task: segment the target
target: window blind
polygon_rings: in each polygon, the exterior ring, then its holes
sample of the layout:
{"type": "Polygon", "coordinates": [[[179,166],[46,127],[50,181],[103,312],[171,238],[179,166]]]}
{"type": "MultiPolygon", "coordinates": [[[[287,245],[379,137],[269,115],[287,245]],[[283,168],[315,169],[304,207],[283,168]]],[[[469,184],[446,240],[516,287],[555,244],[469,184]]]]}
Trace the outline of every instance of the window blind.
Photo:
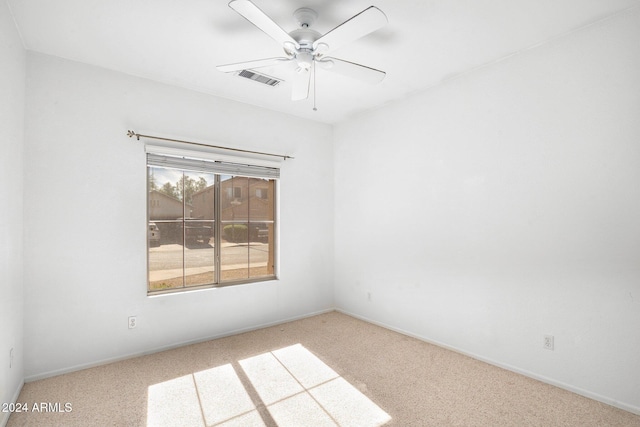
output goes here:
{"type": "Polygon", "coordinates": [[[197,158],[195,153],[193,158],[189,157],[173,156],[147,152],[147,164],[153,166],[173,168],[198,172],[206,172],[219,174],[260,178],[271,179],[279,179],[280,175],[280,169],[276,167],[270,167],[250,164],[236,163],[197,158]]]}

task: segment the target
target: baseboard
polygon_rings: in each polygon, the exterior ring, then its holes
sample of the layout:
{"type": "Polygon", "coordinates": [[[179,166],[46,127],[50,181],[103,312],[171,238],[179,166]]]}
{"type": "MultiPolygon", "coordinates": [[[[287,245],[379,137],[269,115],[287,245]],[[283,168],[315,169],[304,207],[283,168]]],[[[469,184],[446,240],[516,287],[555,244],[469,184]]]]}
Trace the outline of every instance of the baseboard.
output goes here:
{"type": "Polygon", "coordinates": [[[31,382],[64,374],[95,367],[117,362],[133,358],[147,355],[208,341],[275,326],[293,321],[299,320],[334,311],[334,308],[329,308],[293,317],[281,319],[274,321],[234,330],[220,334],[174,343],[164,346],[154,348],[140,352],[131,353],[120,356],[72,366],[56,370],[44,372],[26,377],[24,382],[31,382]]]}
{"type": "Polygon", "coordinates": [[[356,314],[340,308],[335,308],[336,311],[401,334],[435,345],[492,365],[504,369],[520,374],[525,376],[557,387],[594,400],[623,410],[640,416],[640,406],[633,405],[618,401],[614,399],[559,381],[498,361],[475,354],[417,334],[356,314]]]}
{"type": "MultiPolygon", "coordinates": [[[[20,393],[25,383],[23,379],[19,384],[17,389],[12,397],[10,402],[12,403],[16,403],[18,399],[20,393]]],[[[6,427],[7,423],[11,414],[9,413],[0,412],[0,427],[6,427]]]]}

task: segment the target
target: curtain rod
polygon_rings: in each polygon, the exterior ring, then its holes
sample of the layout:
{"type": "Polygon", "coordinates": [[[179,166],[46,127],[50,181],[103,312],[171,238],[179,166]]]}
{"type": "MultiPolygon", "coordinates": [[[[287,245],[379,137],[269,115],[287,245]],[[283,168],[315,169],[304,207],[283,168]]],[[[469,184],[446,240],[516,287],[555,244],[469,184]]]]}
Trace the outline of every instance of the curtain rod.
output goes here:
{"type": "Polygon", "coordinates": [[[128,130],[127,134],[130,138],[135,136],[138,141],[142,138],[154,139],[159,140],[182,143],[187,144],[211,148],[214,148],[239,152],[268,156],[279,157],[283,158],[284,160],[289,159],[293,159],[295,158],[287,155],[276,154],[254,151],[234,148],[211,145],[200,143],[182,140],[139,134],[132,130],[128,130]]]}

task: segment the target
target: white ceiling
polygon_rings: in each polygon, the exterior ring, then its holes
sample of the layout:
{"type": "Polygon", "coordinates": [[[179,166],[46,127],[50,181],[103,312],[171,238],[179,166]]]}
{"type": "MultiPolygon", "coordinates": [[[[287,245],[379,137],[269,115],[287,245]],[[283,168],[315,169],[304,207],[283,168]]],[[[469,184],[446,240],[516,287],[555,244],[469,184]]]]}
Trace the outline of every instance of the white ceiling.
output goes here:
{"type": "MultiPolygon", "coordinates": [[[[320,15],[313,28],[323,34],[370,5],[375,5],[387,15],[389,22],[387,26],[332,53],[336,57],[386,71],[387,75],[383,82],[373,86],[324,70],[318,71],[316,87],[318,111],[312,111],[313,99],[291,102],[289,82],[273,88],[215,70],[216,65],[283,55],[279,45],[227,6],[228,0],[8,0],[27,49],[86,63],[192,89],[282,112],[327,123],[337,123],[359,112],[374,108],[436,85],[443,80],[541,43],[640,4],[640,0],[345,0],[253,0],[255,4],[287,31],[297,29],[291,13],[301,7],[312,7],[320,15]]],[[[266,68],[259,71],[287,80],[283,70],[266,68]]]]}

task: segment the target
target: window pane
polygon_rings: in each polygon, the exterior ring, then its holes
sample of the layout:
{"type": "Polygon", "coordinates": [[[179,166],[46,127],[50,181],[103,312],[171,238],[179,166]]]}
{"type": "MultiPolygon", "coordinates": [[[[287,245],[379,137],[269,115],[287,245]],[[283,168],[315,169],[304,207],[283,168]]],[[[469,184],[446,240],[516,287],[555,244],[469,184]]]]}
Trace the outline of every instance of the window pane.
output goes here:
{"type": "Polygon", "coordinates": [[[185,198],[187,219],[214,220],[215,174],[189,172],[185,172],[183,185],[185,198]]]}
{"type": "Polygon", "coordinates": [[[253,278],[269,276],[273,276],[273,258],[270,252],[270,246],[268,242],[252,242],[249,247],[249,258],[250,262],[249,275],[253,278]]]}
{"type": "Polygon", "coordinates": [[[249,194],[250,198],[249,202],[250,212],[250,222],[269,221],[273,221],[274,215],[274,185],[275,181],[255,178],[250,178],[249,185],[249,194]]]}
{"type": "Polygon", "coordinates": [[[184,255],[185,261],[185,286],[190,287],[215,283],[215,243],[214,234],[215,224],[213,220],[215,216],[214,202],[215,192],[215,175],[206,173],[185,172],[182,183],[184,191],[185,207],[186,216],[184,225],[185,241],[184,255]]]}
{"type": "Polygon", "coordinates": [[[185,233],[190,237],[186,240],[186,244],[184,252],[185,258],[185,286],[195,286],[215,283],[215,264],[214,231],[215,229],[213,221],[185,221],[185,233]]]}
{"type": "Polygon", "coordinates": [[[153,291],[183,287],[183,247],[182,222],[157,222],[156,224],[160,231],[160,235],[162,244],[155,247],[149,247],[149,291],[153,291]]]}
{"type": "Polygon", "coordinates": [[[182,199],[182,188],[180,184],[183,175],[181,171],[159,167],[148,167],[148,181],[149,243],[149,291],[178,288],[182,288],[184,284],[183,279],[184,274],[183,257],[183,233],[182,218],[184,214],[184,205],[182,199]]]}
{"type": "Polygon", "coordinates": [[[250,194],[252,197],[250,201],[250,220],[249,224],[250,232],[250,268],[249,270],[251,278],[258,277],[273,276],[275,274],[274,265],[274,224],[275,210],[274,201],[275,181],[266,179],[250,178],[250,194]]]}
{"type": "Polygon", "coordinates": [[[224,175],[220,177],[221,205],[221,223],[222,229],[220,253],[221,257],[221,271],[220,280],[224,281],[245,279],[249,277],[248,271],[249,265],[248,247],[249,231],[248,223],[249,215],[248,178],[224,175]]]}
{"type": "Polygon", "coordinates": [[[174,170],[157,167],[148,167],[148,209],[150,221],[171,220],[175,220],[184,216],[184,208],[182,200],[182,186],[179,184],[182,178],[182,172],[174,170]]]}
{"type": "Polygon", "coordinates": [[[221,177],[221,218],[223,222],[227,221],[234,222],[246,222],[249,218],[249,203],[248,192],[249,178],[243,177],[236,177],[225,175],[221,177]]]}
{"type": "Polygon", "coordinates": [[[221,275],[220,277],[221,281],[238,280],[249,278],[248,270],[249,266],[248,244],[247,240],[248,236],[248,223],[223,221],[223,229],[221,239],[221,275]]]}

